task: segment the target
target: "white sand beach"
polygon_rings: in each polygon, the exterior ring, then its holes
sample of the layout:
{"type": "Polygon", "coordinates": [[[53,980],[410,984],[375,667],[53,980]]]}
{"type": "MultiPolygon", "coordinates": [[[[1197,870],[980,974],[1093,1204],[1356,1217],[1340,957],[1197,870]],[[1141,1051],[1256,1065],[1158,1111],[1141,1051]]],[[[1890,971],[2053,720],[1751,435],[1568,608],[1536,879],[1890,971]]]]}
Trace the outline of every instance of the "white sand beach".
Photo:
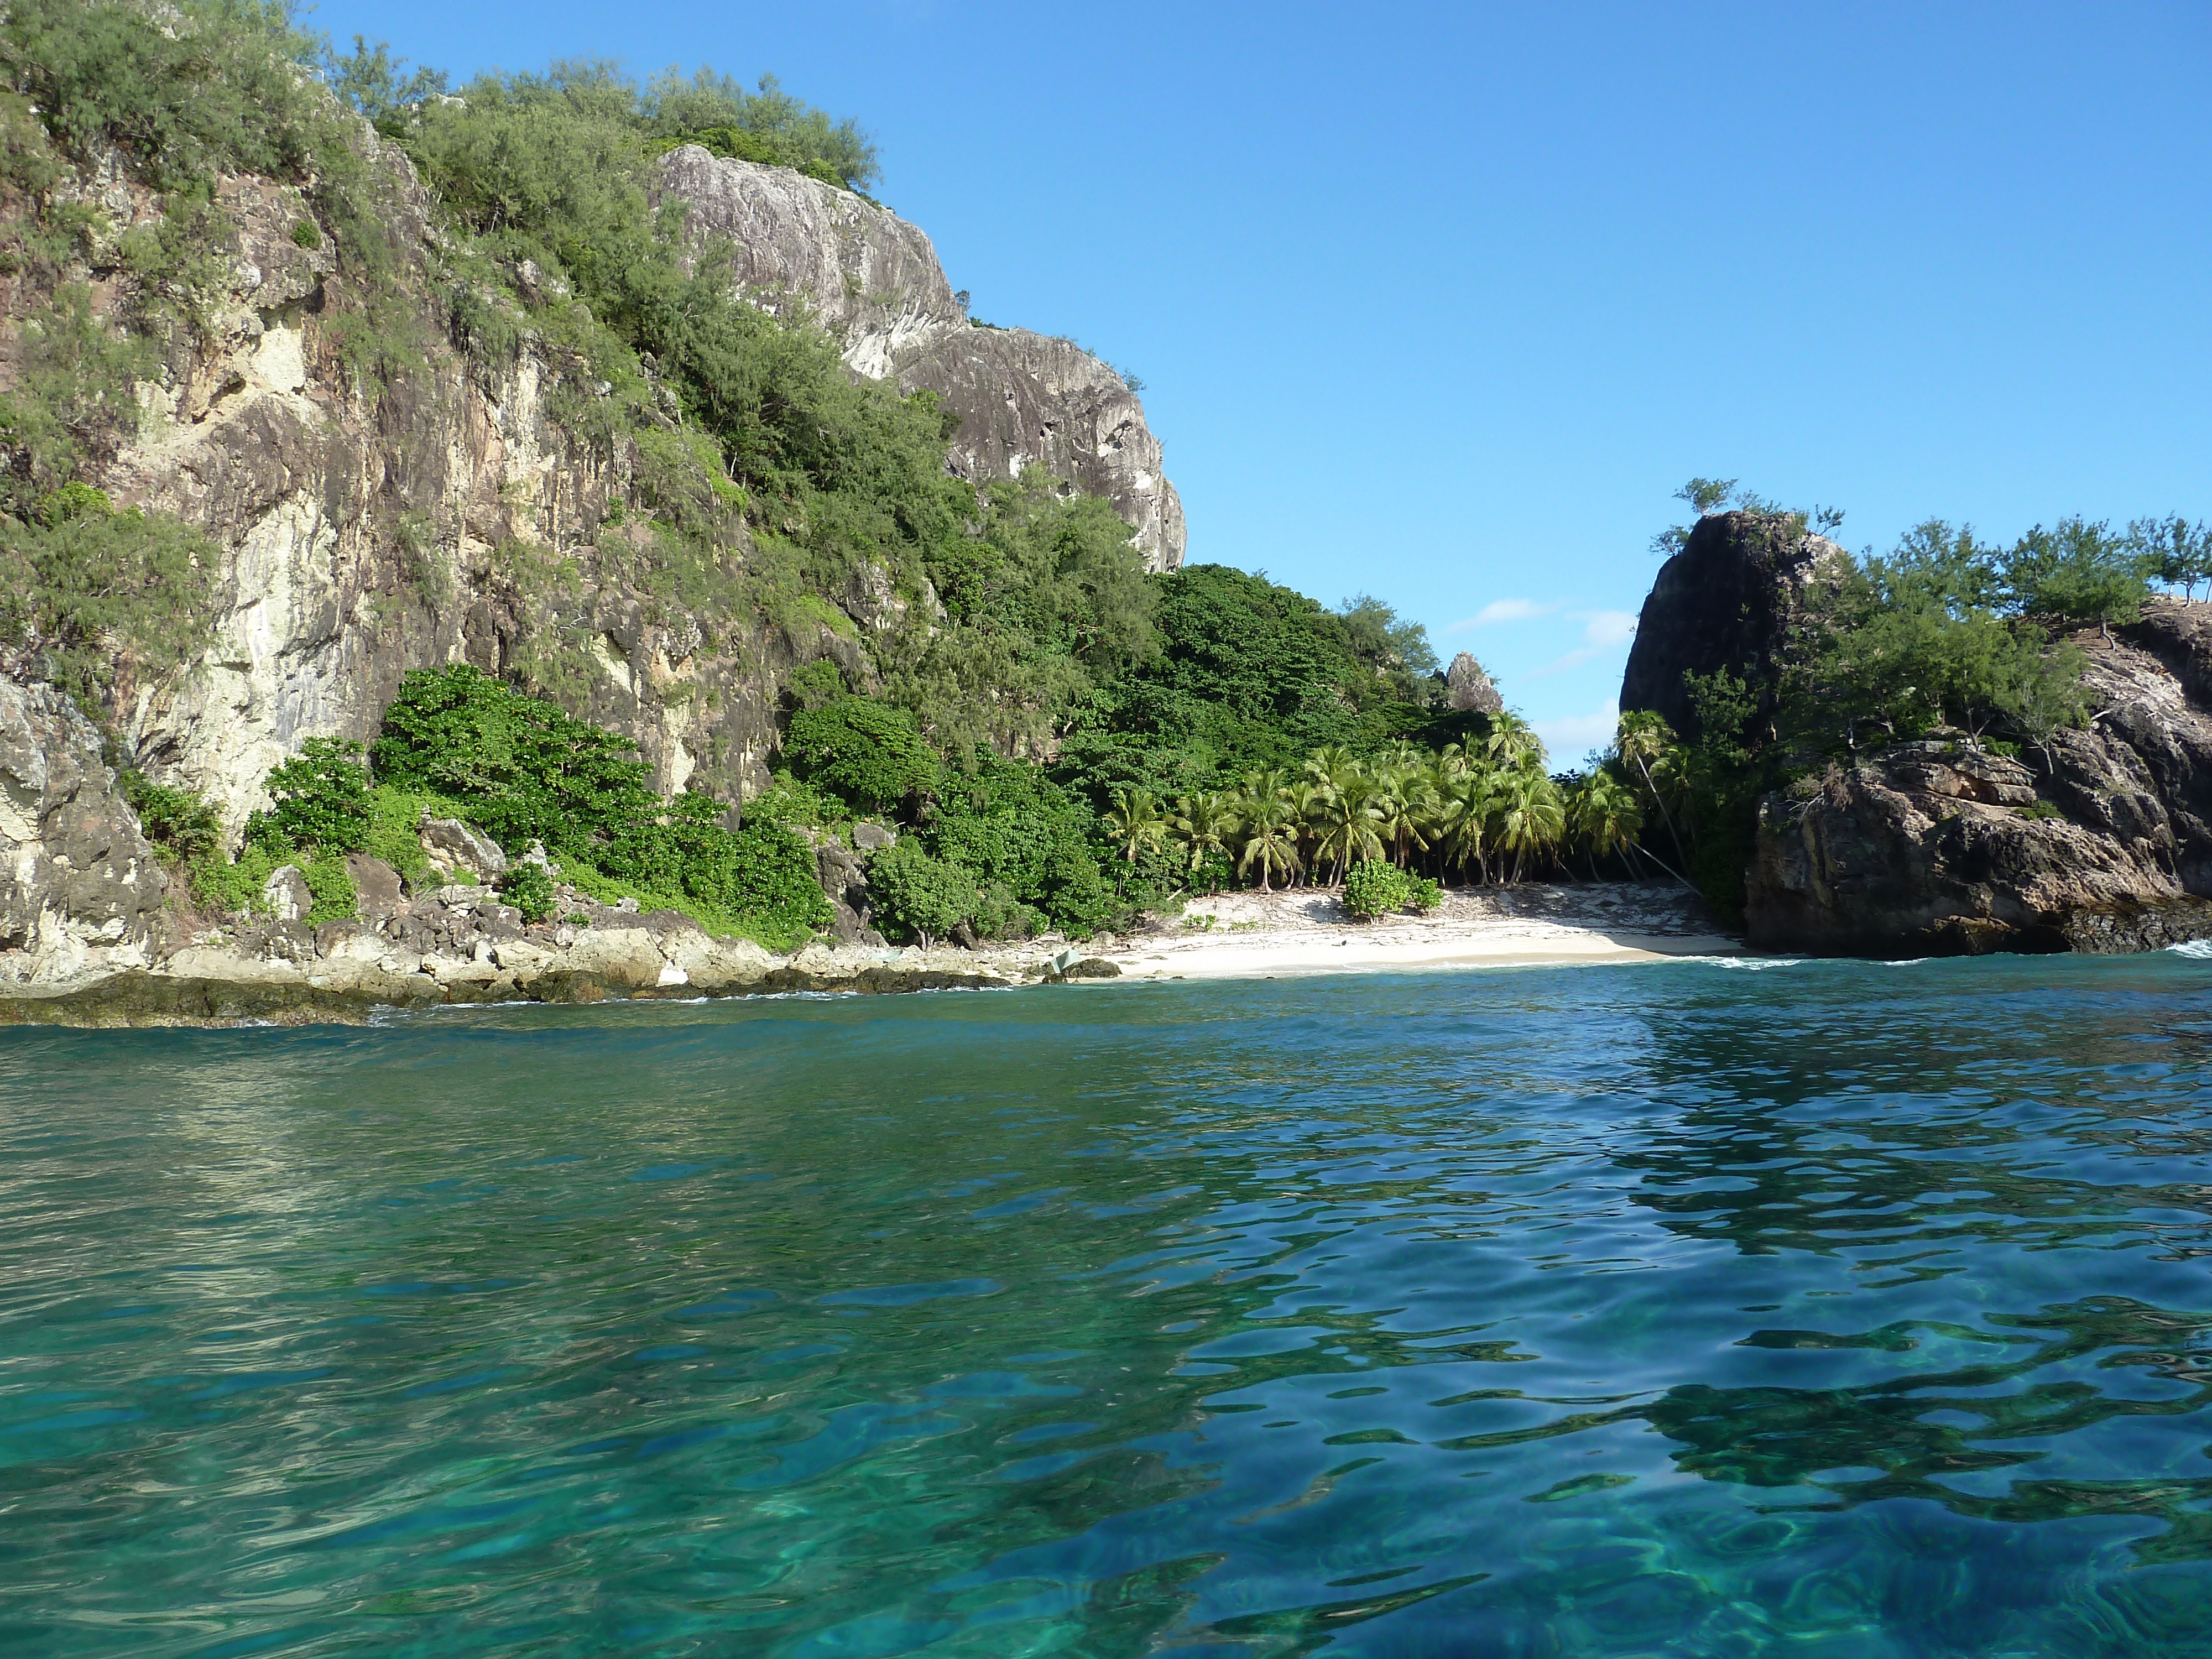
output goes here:
{"type": "Polygon", "coordinates": [[[1126,978],[1252,977],[1457,966],[1613,963],[1746,954],[1741,943],[1723,934],[1700,901],[1680,888],[1638,884],[1581,884],[1448,891],[1430,914],[1358,923],[1346,915],[1334,892],[1307,889],[1268,895],[1244,890],[1192,901],[1179,926],[1124,939],[1097,953],[1114,962],[1126,978]]]}

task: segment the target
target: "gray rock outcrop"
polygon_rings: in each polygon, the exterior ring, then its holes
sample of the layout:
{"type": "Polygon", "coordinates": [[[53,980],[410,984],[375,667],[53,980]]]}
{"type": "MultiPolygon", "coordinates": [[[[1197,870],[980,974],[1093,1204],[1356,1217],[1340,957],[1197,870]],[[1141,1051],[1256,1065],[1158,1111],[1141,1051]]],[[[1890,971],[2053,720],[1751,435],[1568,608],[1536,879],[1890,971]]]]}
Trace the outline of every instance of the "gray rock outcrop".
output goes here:
{"type": "Polygon", "coordinates": [[[931,392],[958,422],[948,459],[954,471],[977,484],[1017,477],[1029,465],[1114,502],[1152,569],[1175,569],[1183,562],[1186,536],[1182,509],[1137,395],[1116,372],[1070,341],[1021,329],[976,326],[952,291],[927,234],[885,210],[793,170],[716,157],[696,144],[674,149],[662,162],[664,191],[686,204],[688,231],[697,246],[726,246],[738,279],[764,307],[781,316],[810,318],[830,331],[855,373],[931,392]]]}
{"type": "Polygon", "coordinates": [[[1620,702],[1622,710],[1656,710],[1685,739],[1695,739],[1701,727],[1684,682],[1686,672],[1705,676],[1723,671],[1741,677],[1771,706],[1775,680],[1790,629],[1801,613],[1803,591],[1824,562],[1844,553],[1835,542],[1806,532],[1787,515],[1735,511],[1701,517],[1683,549],[1664,562],[1644,606],[1624,675],[1620,702]]]}
{"type": "Polygon", "coordinates": [[[425,811],[417,830],[419,842],[433,866],[447,874],[460,869],[480,877],[496,877],[507,872],[509,861],[504,851],[482,831],[458,818],[436,818],[425,811]]]}
{"type": "Polygon", "coordinates": [[[98,731],[66,696],[51,686],[0,678],[0,981],[46,981],[145,963],[168,882],[103,756],[98,731]]]}
{"type": "MultiPolygon", "coordinates": [[[[1957,732],[1870,749],[1763,799],[1745,888],[1747,940],[1763,950],[1899,957],[2018,951],[2130,951],[2212,936],[2212,605],[2154,599],[2137,623],[2079,635],[2094,716],[2088,726],[2007,755],[1957,732]]],[[[1734,534],[1692,549],[1734,562],[1734,571],[1671,582],[1644,607],[1641,694],[1624,689],[1623,706],[1669,708],[1653,678],[1657,662],[1699,672],[1732,667],[1767,693],[1791,607],[1808,578],[1806,556],[1770,557],[1774,544],[1734,534]]],[[[1694,732],[1694,713],[1683,708],[1680,726],[1694,732]]]]}
{"type": "Polygon", "coordinates": [[[1445,676],[1447,701],[1454,711],[1494,714],[1503,710],[1503,700],[1490,677],[1472,653],[1462,652],[1454,656],[1445,676]]]}

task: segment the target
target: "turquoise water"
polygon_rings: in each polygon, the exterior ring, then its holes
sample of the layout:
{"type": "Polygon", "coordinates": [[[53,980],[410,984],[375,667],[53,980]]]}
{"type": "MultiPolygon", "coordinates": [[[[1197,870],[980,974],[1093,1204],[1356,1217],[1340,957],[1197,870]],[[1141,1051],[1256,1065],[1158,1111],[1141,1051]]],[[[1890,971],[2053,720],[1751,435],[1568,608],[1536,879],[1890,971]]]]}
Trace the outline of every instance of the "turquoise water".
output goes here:
{"type": "Polygon", "coordinates": [[[1591,968],[844,1000],[440,1012],[366,1030],[0,1034],[0,1653],[9,1655],[2204,1655],[2212,1632],[2212,963],[2172,955],[2129,960],[1591,968]]]}

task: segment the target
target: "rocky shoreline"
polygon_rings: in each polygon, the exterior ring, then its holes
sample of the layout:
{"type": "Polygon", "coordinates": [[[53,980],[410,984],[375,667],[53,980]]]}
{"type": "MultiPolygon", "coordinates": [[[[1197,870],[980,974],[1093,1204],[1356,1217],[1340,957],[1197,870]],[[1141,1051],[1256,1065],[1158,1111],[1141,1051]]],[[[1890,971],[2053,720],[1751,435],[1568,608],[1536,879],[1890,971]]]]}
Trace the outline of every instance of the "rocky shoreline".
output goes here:
{"type": "Polygon", "coordinates": [[[331,923],[313,930],[311,953],[298,958],[280,952],[300,939],[279,923],[264,932],[263,954],[248,953],[254,943],[190,945],[152,966],[104,969],[66,979],[0,986],[0,1025],[53,1025],[91,1028],[364,1023],[382,1013],[453,1005],[528,1002],[575,1005],[636,1000],[677,1000],[811,992],[876,994],[944,989],[980,989],[1116,978],[1121,970],[1082,945],[1049,939],[993,951],[816,944],[787,957],[773,954],[751,941],[713,938],[680,913],[606,910],[588,927],[528,927],[489,890],[445,890],[434,902],[447,910],[475,909],[484,923],[470,954],[424,954],[397,949],[368,923],[331,923]]]}

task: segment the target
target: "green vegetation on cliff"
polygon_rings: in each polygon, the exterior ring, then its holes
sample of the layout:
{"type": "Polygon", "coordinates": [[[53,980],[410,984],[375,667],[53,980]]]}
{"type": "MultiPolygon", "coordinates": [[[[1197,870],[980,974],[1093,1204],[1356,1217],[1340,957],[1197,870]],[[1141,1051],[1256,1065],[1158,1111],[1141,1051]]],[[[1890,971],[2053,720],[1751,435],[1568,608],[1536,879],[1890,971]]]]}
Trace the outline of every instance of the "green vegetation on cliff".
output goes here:
{"type": "MultiPolygon", "coordinates": [[[[1622,725],[1632,776],[1650,809],[1644,844],[1668,849],[1725,917],[1740,918],[1760,799],[1838,763],[1850,763],[1892,744],[1946,731],[2012,752],[2041,750],[2059,732],[2084,726],[2092,712],[2082,640],[2136,619],[2157,581],[2187,589],[2212,574],[2212,528],[2178,518],[2137,520],[2123,530],[2077,516],[2033,528],[2008,545],[1980,541],[1970,528],[1933,519],[1908,531],[1889,553],[1823,551],[1802,539],[1811,531],[1834,527],[1841,514],[1790,513],[1719,481],[1693,479],[1679,495],[1704,512],[1735,501],[1748,541],[1797,549],[1810,562],[1789,579],[1784,636],[1771,641],[1771,674],[1746,661],[1683,676],[1699,736],[1683,744],[1654,715],[1629,716],[1622,725]]],[[[1687,548],[1690,532],[1678,528],[1658,538],[1663,551],[1687,548]]]]}
{"type": "MultiPolygon", "coordinates": [[[[367,755],[319,742],[270,775],[273,805],[236,865],[210,851],[205,805],[142,787],[148,817],[227,902],[289,857],[315,874],[362,850],[421,875],[420,811],[462,816],[514,853],[538,841],[592,891],[622,887],[782,941],[825,917],[803,832],[841,834],[856,813],[890,817],[902,833],[881,861],[886,922],[916,933],[1086,933],[1185,886],[1338,873],[1364,858],[1489,875],[1542,866],[1569,844],[1571,813],[1523,727],[1447,712],[1423,630],[1365,597],[1333,610],[1257,576],[1212,566],[1149,576],[1112,506],[1036,471],[979,490],[946,471],[947,422],[931,398],[854,377],[820,329],[768,314],[738,289],[726,250],[687,244],[679,207],[655,202],[659,156],[684,141],[861,189],[878,171],[866,135],[763,83],[752,92],[708,70],[637,83],[603,63],[481,76],[457,88],[362,40],[338,56],[255,0],[191,0],[160,15],[125,0],[28,0],[0,19],[7,179],[19,207],[7,256],[36,295],[0,426],[12,462],[0,491],[4,642],[112,719],[133,690],[188,661],[205,642],[223,554],[168,520],[113,511],[95,487],[137,420],[144,382],[182,383],[228,278],[217,181],[250,173],[300,191],[289,243],[327,262],[317,325],[349,366],[358,414],[401,427],[456,364],[494,379],[530,349],[562,430],[585,442],[608,489],[561,557],[518,538],[494,555],[518,628],[507,682],[458,667],[410,674],[367,755]],[[648,623],[696,623],[708,649],[737,652],[779,629],[792,657],[781,781],[738,821],[730,774],[700,773],[718,792],[656,797],[632,744],[573,715],[601,674],[570,613],[584,580],[640,599],[648,623]],[[112,161],[159,209],[126,235],[55,181],[112,161]],[[1114,813],[1155,799],[1164,833],[1123,843],[1114,813]],[[88,272],[120,297],[95,313],[88,272]]],[[[435,504],[396,504],[387,526],[399,567],[430,596],[455,530],[435,504]]]]}

